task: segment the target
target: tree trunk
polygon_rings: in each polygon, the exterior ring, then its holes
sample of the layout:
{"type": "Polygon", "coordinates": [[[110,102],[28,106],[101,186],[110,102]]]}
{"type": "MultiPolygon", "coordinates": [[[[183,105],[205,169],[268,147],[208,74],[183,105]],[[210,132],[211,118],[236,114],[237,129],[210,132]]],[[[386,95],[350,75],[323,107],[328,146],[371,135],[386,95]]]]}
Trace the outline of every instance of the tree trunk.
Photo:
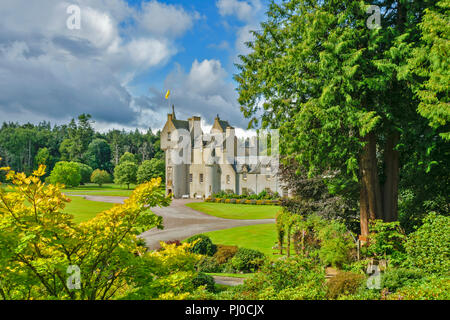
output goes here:
{"type": "MultiPolygon", "coordinates": [[[[363,238],[367,238],[369,234],[368,223],[369,225],[369,208],[367,194],[366,185],[361,178],[360,191],[360,217],[361,235],[363,238]]],[[[361,172],[362,174],[362,169],[361,172]]]]}
{"type": "Polygon", "coordinates": [[[399,139],[399,133],[396,132],[391,134],[388,138],[385,149],[384,153],[385,169],[385,173],[386,179],[383,188],[383,209],[384,215],[383,220],[390,222],[398,220],[398,195],[399,173],[399,152],[395,148],[398,143],[399,139]]]}
{"type": "Polygon", "coordinates": [[[374,133],[370,133],[364,138],[365,144],[360,160],[360,207],[361,229],[361,234],[363,237],[367,237],[369,232],[368,227],[369,220],[382,219],[383,217],[383,212],[381,192],[378,175],[376,152],[376,139],[374,133]]]}
{"type": "Polygon", "coordinates": [[[287,230],[287,257],[290,257],[290,253],[291,241],[291,226],[289,226],[287,230]]]}

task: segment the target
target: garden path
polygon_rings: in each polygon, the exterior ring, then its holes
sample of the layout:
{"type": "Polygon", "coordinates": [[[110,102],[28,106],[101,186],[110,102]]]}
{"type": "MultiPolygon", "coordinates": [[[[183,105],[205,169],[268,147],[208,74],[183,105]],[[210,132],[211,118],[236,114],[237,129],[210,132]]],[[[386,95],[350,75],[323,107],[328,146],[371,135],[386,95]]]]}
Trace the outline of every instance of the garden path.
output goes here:
{"type": "MultiPolygon", "coordinates": [[[[268,224],[275,223],[275,219],[241,220],[236,220],[220,218],[208,215],[187,207],[185,204],[193,202],[201,202],[201,200],[190,200],[174,199],[169,207],[157,208],[151,208],[152,212],[163,217],[164,230],[159,230],[155,228],[145,232],[139,236],[146,241],[147,246],[151,249],[156,249],[160,248],[159,241],[165,241],[182,240],[194,235],[207,232],[237,227],[261,224],[268,224]]],[[[122,203],[127,197],[98,196],[83,195],[77,195],[87,200],[111,203],[122,203]]]]}

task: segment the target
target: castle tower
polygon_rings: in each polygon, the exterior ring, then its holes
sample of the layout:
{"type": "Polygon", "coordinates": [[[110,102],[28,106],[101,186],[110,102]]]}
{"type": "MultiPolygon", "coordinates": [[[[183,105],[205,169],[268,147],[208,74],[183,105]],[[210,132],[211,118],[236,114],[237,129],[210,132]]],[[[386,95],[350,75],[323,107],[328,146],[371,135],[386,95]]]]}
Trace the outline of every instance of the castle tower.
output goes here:
{"type": "Polygon", "coordinates": [[[180,198],[184,195],[189,193],[188,177],[189,167],[188,169],[189,164],[178,161],[181,156],[183,156],[183,150],[180,149],[178,145],[178,135],[181,130],[187,130],[189,133],[189,125],[188,121],[178,120],[176,118],[174,105],[172,108],[172,113],[167,114],[167,121],[161,133],[161,149],[165,152],[166,172],[166,195],[172,194],[176,198],[180,198]]]}

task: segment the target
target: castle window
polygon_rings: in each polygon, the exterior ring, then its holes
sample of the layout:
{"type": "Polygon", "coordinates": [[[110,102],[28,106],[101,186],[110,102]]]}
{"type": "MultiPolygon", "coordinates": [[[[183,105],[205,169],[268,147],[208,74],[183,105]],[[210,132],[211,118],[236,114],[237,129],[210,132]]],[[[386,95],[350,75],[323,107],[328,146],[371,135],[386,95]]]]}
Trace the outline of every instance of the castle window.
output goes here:
{"type": "Polygon", "coordinates": [[[200,183],[203,183],[204,178],[203,174],[200,174],[199,177],[200,183]]]}
{"type": "Polygon", "coordinates": [[[226,178],[226,183],[229,184],[231,183],[231,179],[230,175],[227,175],[226,178]]]}
{"type": "Polygon", "coordinates": [[[167,137],[168,141],[171,141],[171,134],[172,133],[168,132],[168,139],[167,137]]]}
{"type": "Polygon", "coordinates": [[[269,181],[271,180],[271,176],[270,175],[266,175],[266,180],[269,181]]]}
{"type": "Polygon", "coordinates": [[[242,177],[244,181],[247,181],[247,173],[244,172],[242,177]]]}
{"type": "Polygon", "coordinates": [[[193,173],[189,174],[189,182],[192,183],[193,181],[193,174],[191,174],[193,173]]]}

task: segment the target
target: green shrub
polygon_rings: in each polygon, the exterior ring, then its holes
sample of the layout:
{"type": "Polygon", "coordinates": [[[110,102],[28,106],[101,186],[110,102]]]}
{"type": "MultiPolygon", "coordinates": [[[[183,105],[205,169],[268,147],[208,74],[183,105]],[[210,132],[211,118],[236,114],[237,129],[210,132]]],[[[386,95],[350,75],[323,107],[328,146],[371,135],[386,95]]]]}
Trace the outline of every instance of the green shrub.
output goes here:
{"type": "Polygon", "coordinates": [[[131,183],[136,183],[136,178],[138,167],[134,162],[128,161],[124,161],[126,162],[120,162],[120,164],[115,167],[114,172],[114,181],[116,184],[123,185],[123,184],[127,185],[128,190],[129,188],[131,183]]]}
{"type": "Polygon", "coordinates": [[[201,272],[210,273],[217,273],[222,271],[222,267],[217,261],[214,257],[206,256],[205,256],[196,264],[197,271],[201,272]]]}
{"type": "Polygon", "coordinates": [[[78,165],[81,177],[81,181],[80,182],[81,184],[85,184],[90,182],[91,174],[93,173],[93,169],[89,166],[85,164],[76,162],[77,166],[78,165]]]}
{"type": "Polygon", "coordinates": [[[427,278],[422,281],[408,285],[399,289],[394,293],[387,296],[386,299],[391,300],[450,300],[450,277],[441,277],[443,278],[435,277],[427,278]]]}
{"type": "Polygon", "coordinates": [[[306,300],[311,300],[324,299],[326,293],[325,278],[325,274],[322,268],[316,264],[313,260],[298,256],[287,258],[281,258],[274,261],[266,261],[259,272],[245,281],[242,289],[242,293],[236,298],[241,299],[258,299],[281,300],[291,300],[295,299],[306,300]]]}
{"type": "Polygon", "coordinates": [[[186,240],[188,243],[192,243],[196,241],[195,245],[191,248],[191,252],[204,255],[212,256],[216,253],[217,249],[217,246],[213,244],[211,240],[208,236],[201,234],[200,235],[196,235],[186,240]]]}
{"type": "Polygon", "coordinates": [[[81,176],[79,166],[76,162],[71,162],[61,161],[56,164],[50,175],[49,181],[53,184],[57,184],[58,183],[63,184],[68,187],[78,187],[81,181],[81,176]]]}
{"type": "Polygon", "coordinates": [[[90,179],[91,182],[97,184],[101,187],[103,184],[108,183],[112,181],[111,175],[106,171],[104,170],[97,169],[92,172],[90,179]]]}
{"type": "Polygon", "coordinates": [[[244,272],[253,272],[259,269],[263,263],[265,255],[262,253],[256,250],[243,248],[239,248],[235,255],[231,260],[231,264],[236,270],[244,272]]]}
{"type": "Polygon", "coordinates": [[[446,216],[438,215],[434,213],[430,213],[424,220],[424,224],[417,230],[413,233],[409,235],[406,244],[406,249],[408,257],[408,260],[411,265],[432,273],[447,273],[450,269],[450,259],[449,255],[450,241],[450,217],[446,216]]]}
{"type": "Polygon", "coordinates": [[[418,270],[400,268],[402,269],[389,269],[384,273],[382,277],[381,284],[382,288],[387,288],[390,292],[394,292],[398,289],[414,282],[421,279],[424,275],[418,270]]]}
{"type": "Polygon", "coordinates": [[[381,220],[376,220],[370,224],[370,228],[369,245],[367,249],[369,256],[377,258],[389,258],[390,264],[399,265],[405,261],[405,250],[404,245],[406,240],[406,236],[404,232],[400,227],[400,223],[398,221],[394,222],[384,222],[381,220]]]}
{"type": "Polygon", "coordinates": [[[165,164],[164,160],[155,158],[152,159],[143,161],[141,165],[139,167],[137,173],[137,181],[140,185],[141,184],[145,182],[151,181],[151,179],[161,177],[164,181],[165,177],[165,164]]]}
{"type": "Polygon", "coordinates": [[[214,255],[215,258],[218,264],[224,264],[234,257],[237,251],[238,251],[238,247],[236,246],[218,245],[217,247],[217,251],[214,255]]]}
{"type": "Polygon", "coordinates": [[[339,268],[350,262],[352,257],[351,252],[355,245],[344,224],[334,221],[328,223],[321,226],[317,233],[320,241],[319,257],[323,264],[339,268]]]}
{"type": "Polygon", "coordinates": [[[215,286],[215,282],[212,276],[199,272],[197,275],[193,280],[193,284],[195,288],[197,288],[201,286],[206,286],[206,290],[209,292],[214,292],[216,291],[215,286]]]}
{"type": "Polygon", "coordinates": [[[360,274],[349,272],[340,272],[335,276],[330,279],[327,284],[327,297],[330,299],[336,299],[342,295],[351,295],[357,292],[366,276],[360,274]]]}

